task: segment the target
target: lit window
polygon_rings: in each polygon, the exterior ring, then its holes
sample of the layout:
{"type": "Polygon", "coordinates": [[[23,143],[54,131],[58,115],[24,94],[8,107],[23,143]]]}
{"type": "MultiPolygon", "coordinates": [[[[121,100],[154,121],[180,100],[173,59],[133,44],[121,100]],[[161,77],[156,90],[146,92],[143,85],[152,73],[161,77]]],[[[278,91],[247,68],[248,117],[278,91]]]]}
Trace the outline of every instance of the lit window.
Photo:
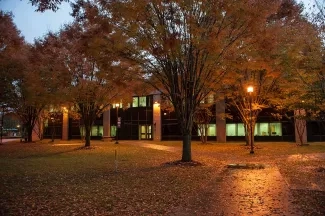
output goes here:
{"type": "Polygon", "coordinates": [[[132,107],[138,107],[138,97],[133,97],[133,100],[132,107]]]}
{"type": "Polygon", "coordinates": [[[209,124],[208,132],[208,136],[216,136],[216,125],[214,124],[209,124]]]}
{"type": "Polygon", "coordinates": [[[210,104],[214,103],[214,95],[212,94],[211,93],[208,97],[208,103],[210,104]]]}
{"type": "Polygon", "coordinates": [[[143,97],[139,97],[139,106],[142,107],[146,107],[146,98],[144,95],[143,97]]]}
{"type": "Polygon", "coordinates": [[[92,126],[91,132],[91,136],[98,136],[98,130],[97,126],[92,126]]]}
{"type": "Polygon", "coordinates": [[[255,125],[259,127],[255,127],[255,135],[262,136],[269,136],[269,123],[260,123],[255,125]]]}
{"type": "Polygon", "coordinates": [[[270,123],[270,135],[273,136],[282,136],[282,127],[281,123],[270,123]]]}
{"type": "Polygon", "coordinates": [[[226,124],[226,136],[237,136],[236,124],[226,124]]]}
{"type": "Polygon", "coordinates": [[[245,136],[245,128],[243,123],[238,123],[237,125],[237,129],[238,131],[237,136],[245,136]]]}
{"type": "Polygon", "coordinates": [[[111,126],[110,132],[110,136],[113,137],[117,136],[116,135],[116,126],[114,125],[115,126],[111,126]]]}
{"type": "MultiPolygon", "coordinates": [[[[207,136],[216,136],[216,125],[214,124],[209,124],[207,132],[207,136]]],[[[200,129],[198,129],[198,135],[201,136],[200,129]]],[[[198,127],[205,126],[203,125],[198,125],[198,127]]],[[[204,131],[203,132],[204,134],[204,131]]]]}
{"type": "MultiPolygon", "coordinates": [[[[112,108],[116,108],[116,103],[114,103],[113,105],[112,103],[112,108]]],[[[119,108],[122,108],[122,103],[119,103],[119,108]]]]}

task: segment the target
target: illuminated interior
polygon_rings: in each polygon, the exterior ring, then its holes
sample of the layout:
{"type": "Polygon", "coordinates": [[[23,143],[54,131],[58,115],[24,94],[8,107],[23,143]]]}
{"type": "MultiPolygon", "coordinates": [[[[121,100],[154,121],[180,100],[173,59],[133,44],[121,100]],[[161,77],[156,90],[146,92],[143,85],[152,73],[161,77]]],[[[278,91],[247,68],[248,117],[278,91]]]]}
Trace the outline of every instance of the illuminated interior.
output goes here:
{"type": "MultiPolygon", "coordinates": [[[[254,136],[282,136],[282,123],[256,123],[254,131],[254,136]]],[[[242,123],[229,123],[227,124],[226,125],[226,136],[245,136],[245,131],[244,124],[242,123]]]]}

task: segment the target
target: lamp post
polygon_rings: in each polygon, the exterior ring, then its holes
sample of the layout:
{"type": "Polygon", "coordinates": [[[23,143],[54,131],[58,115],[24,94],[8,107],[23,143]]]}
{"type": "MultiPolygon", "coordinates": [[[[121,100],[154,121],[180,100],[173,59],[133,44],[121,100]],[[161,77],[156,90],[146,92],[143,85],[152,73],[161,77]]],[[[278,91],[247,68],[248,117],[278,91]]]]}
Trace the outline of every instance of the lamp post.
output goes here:
{"type": "Polygon", "coordinates": [[[52,144],[54,141],[55,127],[54,126],[55,120],[53,116],[51,117],[52,127],[52,144]]]}
{"type": "Polygon", "coordinates": [[[251,149],[250,150],[250,154],[254,154],[254,148],[253,135],[254,137],[253,131],[254,133],[253,127],[252,112],[252,94],[254,90],[254,88],[252,86],[248,86],[247,91],[249,93],[250,97],[250,106],[249,104],[250,108],[250,145],[251,149]]]}
{"type": "MultiPolygon", "coordinates": [[[[17,127],[17,136],[20,136],[20,125],[19,124],[15,127],[17,127]]],[[[20,140],[21,142],[21,139],[20,140]]]]}
{"type": "Polygon", "coordinates": [[[116,107],[116,140],[115,144],[116,144],[120,143],[118,141],[118,129],[120,122],[119,124],[118,117],[118,113],[119,105],[117,102],[116,107]]]}

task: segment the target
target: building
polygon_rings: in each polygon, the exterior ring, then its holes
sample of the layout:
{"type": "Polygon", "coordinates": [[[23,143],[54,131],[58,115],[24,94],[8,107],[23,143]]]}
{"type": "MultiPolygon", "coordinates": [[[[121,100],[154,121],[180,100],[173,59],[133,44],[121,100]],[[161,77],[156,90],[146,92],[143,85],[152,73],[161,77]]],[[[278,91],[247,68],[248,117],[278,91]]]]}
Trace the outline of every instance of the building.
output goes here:
{"type": "MultiPolygon", "coordinates": [[[[117,136],[119,140],[182,140],[180,128],[174,113],[161,109],[160,104],[161,100],[160,95],[153,95],[143,96],[134,96],[133,101],[128,108],[122,107],[122,104],[113,104],[111,108],[104,112],[102,116],[95,121],[91,131],[92,139],[110,139],[117,136]]],[[[208,140],[221,142],[232,141],[244,141],[245,137],[244,126],[240,119],[235,117],[232,119],[222,119],[217,115],[226,111],[225,100],[212,103],[212,109],[215,113],[215,117],[211,121],[209,125],[208,136],[208,140]]],[[[277,120],[270,114],[270,110],[265,109],[258,117],[254,133],[256,141],[295,141],[295,129],[293,120],[277,120]]],[[[78,139],[85,134],[82,125],[82,121],[69,118],[69,112],[65,111],[55,117],[45,121],[44,130],[44,138],[51,138],[67,140],[70,139],[78,139]]],[[[308,122],[308,128],[312,128],[308,132],[308,141],[322,141],[325,137],[319,134],[325,130],[325,125],[314,122],[308,122]]],[[[192,133],[192,140],[199,140],[199,130],[194,126],[192,133]]]]}

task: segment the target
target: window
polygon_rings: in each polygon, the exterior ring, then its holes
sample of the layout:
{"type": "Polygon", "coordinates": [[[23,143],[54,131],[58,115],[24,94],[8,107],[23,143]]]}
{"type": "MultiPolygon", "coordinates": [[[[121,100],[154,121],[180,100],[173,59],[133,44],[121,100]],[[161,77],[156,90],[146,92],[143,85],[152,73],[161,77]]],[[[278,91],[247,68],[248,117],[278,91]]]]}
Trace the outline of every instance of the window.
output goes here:
{"type": "Polygon", "coordinates": [[[237,129],[238,131],[237,136],[245,136],[245,128],[243,123],[238,123],[237,126],[238,128],[237,129]]]}
{"type": "Polygon", "coordinates": [[[213,104],[214,102],[214,95],[212,94],[211,93],[208,97],[208,102],[209,104],[213,104]]]}
{"type": "Polygon", "coordinates": [[[274,136],[282,136],[282,124],[280,123],[270,123],[270,132],[271,134],[269,135],[274,136]]]}
{"type": "Polygon", "coordinates": [[[147,107],[152,107],[152,103],[153,104],[152,102],[153,98],[152,96],[147,96],[147,107]]]}
{"type": "Polygon", "coordinates": [[[237,130],[235,129],[237,129],[236,125],[237,127],[237,124],[226,124],[226,136],[237,136],[237,130]]]}
{"type": "Polygon", "coordinates": [[[91,135],[94,136],[98,136],[98,130],[97,126],[93,126],[91,130],[91,135]]]}
{"type": "Polygon", "coordinates": [[[255,129],[255,135],[260,136],[269,136],[269,123],[257,123],[255,129]]]}
{"type": "MultiPolygon", "coordinates": [[[[112,108],[116,108],[116,103],[114,103],[113,105],[112,103],[112,108]]],[[[119,108],[122,108],[122,103],[119,103],[119,108]]]]}
{"type": "Polygon", "coordinates": [[[117,136],[116,135],[116,126],[114,125],[115,126],[111,126],[110,132],[110,136],[113,137],[117,136]]]}
{"type": "Polygon", "coordinates": [[[133,97],[132,107],[138,107],[138,97],[133,97]]]}
{"type": "MultiPolygon", "coordinates": [[[[207,132],[207,136],[216,136],[216,125],[214,124],[209,124],[208,131],[207,132]]],[[[198,135],[201,136],[200,130],[198,128],[198,135]]]]}
{"type": "MultiPolygon", "coordinates": [[[[103,134],[103,126],[101,126],[95,125],[97,126],[92,126],[91,131],[91,136],[102,136],[103,134]]],[[[80,126],[80,134],[81,136],[85,136],[85,128],[84,126],[80,126]]]]}
{"type": "MultiPolygon", "coordinates": [[[[280,123],[256,123],[255,126],[254,132],[254,136],[282,136],[282,124],[280,123]]],[[[229,123],[231,124],[226,124],[226,136],[245,136],[245,128],[243,123],[229,123]]]]}
{"type": "Polygon", "coordinates": [[[139,97],[139,107],[146,107],[146,96],[141,96],[143,97],[139,97]]]}
{"type": "Polygon", "coordinates": [[[48,127],[48,119],[45,119],[44,123],[44,127],[48,127]]]}
{"type": "Polygon", "coordinates": [[[91,135],[92,136],[102,136],[103,134],[103,126],[92,126],[91,135]]]}

